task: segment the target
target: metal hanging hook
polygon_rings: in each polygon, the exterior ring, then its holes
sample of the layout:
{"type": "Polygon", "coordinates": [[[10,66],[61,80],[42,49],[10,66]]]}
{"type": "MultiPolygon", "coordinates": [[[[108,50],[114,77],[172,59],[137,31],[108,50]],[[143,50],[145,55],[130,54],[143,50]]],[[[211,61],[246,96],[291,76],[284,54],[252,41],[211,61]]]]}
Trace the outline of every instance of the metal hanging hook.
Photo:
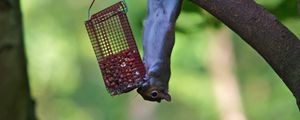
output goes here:
{"type": "MultiPolygon", "coordinates": [[[[92,4],[91,2],[89,9],[88,10],[88,19],[90,19],[90,12],[93,5],[95,1],[96,0],[92,0],[92,4]]],[[[128,12],[128,8],[126,3],[125,0],[120,0],[124,3],[125,9],[124,8],[126,14],[128,12]]]]}
{"type": "Polygon", "coordinates": [[[89,9],[88,10],[88,19],[90,19],[90,12],[93,5],[95,1],[96,0],[93,0],[91,4],[90,5],[89,9]]]}

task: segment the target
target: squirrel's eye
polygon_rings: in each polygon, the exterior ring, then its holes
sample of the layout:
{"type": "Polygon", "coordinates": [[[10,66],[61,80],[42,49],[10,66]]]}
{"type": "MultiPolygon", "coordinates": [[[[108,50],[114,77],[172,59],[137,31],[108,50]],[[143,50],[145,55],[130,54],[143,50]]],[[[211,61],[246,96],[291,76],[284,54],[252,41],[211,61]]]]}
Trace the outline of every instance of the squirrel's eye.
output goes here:
{"type": "Polygon", "coordinates": [[[151,96],[154,98],[156,98],[158,95],[157,91],[153,91],[152,93],[151,91],[151,96]]]}

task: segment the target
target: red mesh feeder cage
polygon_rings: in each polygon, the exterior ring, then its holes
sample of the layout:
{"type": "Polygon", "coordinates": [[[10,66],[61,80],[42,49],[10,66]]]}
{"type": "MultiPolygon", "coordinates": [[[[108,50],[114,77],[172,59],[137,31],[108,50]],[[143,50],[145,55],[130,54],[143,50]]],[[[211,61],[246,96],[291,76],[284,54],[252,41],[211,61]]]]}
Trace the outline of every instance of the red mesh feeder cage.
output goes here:
{"type": "Polygon", "coordinates": [[[139,54],[131,29],[127,18],[126,13],[127,8],[124,2],[119,2],[91,16],[91,18],[85,22],[86,28],[88,32],[93,48],[97,58],[98,62],[103,78],[105,85],[107,89],[111,95],[117,95],[123,93],[128,92],[140,86],[144,82],[143,79],[145,73],[145,69],[142,61],[139,54]]]}

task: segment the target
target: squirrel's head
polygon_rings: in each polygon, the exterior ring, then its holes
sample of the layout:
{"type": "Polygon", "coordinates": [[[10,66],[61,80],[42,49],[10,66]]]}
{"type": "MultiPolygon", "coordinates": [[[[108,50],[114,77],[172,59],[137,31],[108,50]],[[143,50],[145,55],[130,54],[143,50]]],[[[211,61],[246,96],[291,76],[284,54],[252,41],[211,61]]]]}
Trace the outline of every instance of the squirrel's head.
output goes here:
{"type": "MultiPolygon", "coordinates": [[[[149,78],[145,78],[147,82],[144,83],[141,87],[137,89],[137,91],[143,98],[143,99],[151,101],[161,102],[162,98],[163,99],[167,101],[171,101],[171,97],[168,93],[168,82],[166,83],[160,79],[162,79],[163,78],[149,77],[151,78],[147,77],[149,78]]],[[[168,77],[167,79],[169,79],[168,77]]]]}

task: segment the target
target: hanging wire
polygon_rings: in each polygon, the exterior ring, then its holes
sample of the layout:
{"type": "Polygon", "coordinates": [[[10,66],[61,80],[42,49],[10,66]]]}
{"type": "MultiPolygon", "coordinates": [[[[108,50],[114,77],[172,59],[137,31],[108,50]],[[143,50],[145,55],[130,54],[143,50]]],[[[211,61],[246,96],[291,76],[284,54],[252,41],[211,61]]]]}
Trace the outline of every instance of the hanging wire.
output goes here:
{"type": "Polygon", "coordinates": [[[93,5],[95,1],[96,0],[93,0],[88,10],[88,19],[90,19],[90,12],[93,5]]]}
{"type": "MultiPolygon", "coordinates": [[[[88,10],[88,19],[90,19],[90,15],[91,9],[95,1],[96,0],[93,0],[91,4],[90,5],[90,6],[88,10]]],[[[127,13],[128,12],[128,8],[126,3],[125,0],[120,0],[124,3],[125,9],[125,13],[127,13]]]]}

